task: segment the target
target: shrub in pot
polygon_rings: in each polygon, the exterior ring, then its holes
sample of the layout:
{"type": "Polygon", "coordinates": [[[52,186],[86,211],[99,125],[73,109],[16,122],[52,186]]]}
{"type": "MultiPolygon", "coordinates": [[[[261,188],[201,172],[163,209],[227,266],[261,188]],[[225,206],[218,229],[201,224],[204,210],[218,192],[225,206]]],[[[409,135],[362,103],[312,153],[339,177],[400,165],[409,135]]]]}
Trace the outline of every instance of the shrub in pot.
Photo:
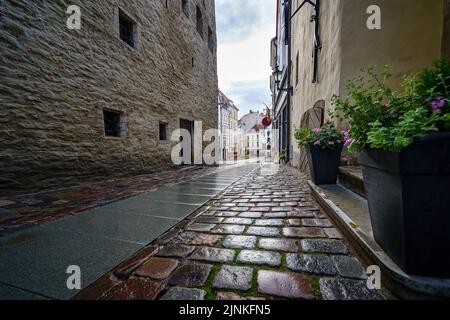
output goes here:
{"type": "Polygon", "coordinates": [[[342,133],[338,132],[333,124],[326,124],[325,127],[312,129],[308,128],[296,129],[295,133],[295,137],[300,148],[304,147],[307,153],[309,166],[312,180],[316,185],[336,184],[341,154],[343,147],[343,141],[344,137],[342,133]]]}
{"type": "Polygon", "coordinates": [[[407,273],[425,276],[450,277],[450,257],[447,253],[450,245],[450,62],[445,59],[435,63],[433,68],[425,70],[416,75],[406,75],[402,83],[403,91],[392,91],[386,84],[390,76],[387,68],[379,75],[370,67],[365,75],[350,82],[348,88],[349,96],[343,99],[334,96],[333,101],[336,107],[336,118],[349,121],[351,128],[345,135],[345,144],[351,151],[360,153],[359,160],[362,166],[372,225],[375,240],[397,264],[407,273]]]}

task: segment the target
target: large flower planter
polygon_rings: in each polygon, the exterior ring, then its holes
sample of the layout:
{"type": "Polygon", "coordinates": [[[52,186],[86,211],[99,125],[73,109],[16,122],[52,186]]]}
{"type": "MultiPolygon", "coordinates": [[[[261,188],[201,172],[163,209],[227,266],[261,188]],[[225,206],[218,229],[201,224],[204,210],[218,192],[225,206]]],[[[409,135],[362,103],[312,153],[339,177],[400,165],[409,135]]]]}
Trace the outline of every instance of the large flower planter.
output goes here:
{"type": "Polygon", "coordinates": [[[343,145],[338,145],[335,150],[327,149],[323,149],[322,147],[309,144],[306,149],[311,176],[312,181],[317,185],[325,185],[336,184],[343,145]]]}
{"type": "Polygon", "coordinates": [[[416,141],[409,147],[398,153],[371,149],[365,150],[360,157],[360,162],[363,168],[364,182],[366,189],[374,237],[376,241],[399,267],[409,274],[438,277],[450,277],[450,133],[439,133],[429,135],[416,141]]]}

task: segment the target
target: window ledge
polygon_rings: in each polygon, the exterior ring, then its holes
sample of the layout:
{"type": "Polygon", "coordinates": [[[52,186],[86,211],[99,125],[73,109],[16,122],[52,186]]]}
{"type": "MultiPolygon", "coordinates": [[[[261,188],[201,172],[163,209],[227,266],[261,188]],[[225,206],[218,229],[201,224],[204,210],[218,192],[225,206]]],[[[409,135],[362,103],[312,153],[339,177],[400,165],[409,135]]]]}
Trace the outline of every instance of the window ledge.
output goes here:
{"type": "Polygon", "coordinates": [[[112,140],[119,141],[124,140],[127,138],[125,137],[115,137],[109,136],[105,136],[103,137],[107,140],[112,140]]]}
{"type": "Polygon", "coordinates": [[[116,35],[114,36],[116,40],[120,42],[122,45],[123,46],[127,48],[133,52],[137,54],[138,52],[139,54],[140,48],[141,47],[136,48],[136,47],[131,46],[120,38],[120,37],[116,35]]]}

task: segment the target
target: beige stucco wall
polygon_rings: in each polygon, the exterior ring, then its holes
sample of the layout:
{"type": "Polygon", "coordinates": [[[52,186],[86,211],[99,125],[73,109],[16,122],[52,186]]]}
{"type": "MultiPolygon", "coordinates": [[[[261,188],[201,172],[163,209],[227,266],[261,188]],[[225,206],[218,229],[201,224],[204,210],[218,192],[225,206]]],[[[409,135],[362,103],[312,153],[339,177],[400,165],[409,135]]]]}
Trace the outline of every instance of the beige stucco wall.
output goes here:
{"type": "Polygon", "coordinates": [[[342,27],[342,70],[340,86],[340,92],[344,94],[347,81],[359,75],[360,69],[372,64],[380,70],[386,64],[391,66],[392,79],[390,84],[397,87],[405,73],[415,72],[431,65],[432,61],[440,58],[441,54],[443,15],[443,0],[412,0],[408,1],[400,0],[344,0],[342,27]],[[367,17],[366,10],[369,5],[377,5],[381,8],[382,30],[369,30],[366,26],[367,17]]]}
{"type": "Polygon", "coordinates": [[[341,40],[340,33],[343,2],[334,0],[322,0],[321,21],[322,49],[319,54],[318,71],[318,83],[312,83],[313,69],[312,53],[313,51],[314,24],[309,21],[314,12],[313,7],[308,5],[299,12],[293,22],[292,71],[292,75],[294,90],[294,94],[292,98],[291,113],[292,124],[291,129],[291,134],[293,146],[293,154],[292,165],[299,167],[300,151],[295,142],[294,134],[295,128],[299,128],[304,112],[313,107],[316,102],[320,100],[325,100],[326,109],[330,106],[330,100],[333,95],[339,93],[341,62],[341,40]],[[296,62],[297,52],[299,56],[299,82],[296,84],[296,62]]]}
{"type": "MultiPolygon", "coordinates": [[[[443,0],[340,0],[322,0],[321,21],[321,31],[323,46],[319,60],[319,82],[315,84],[311,83],[312,72],[313,26],[309,21],[313,11],[312,7],[303,8],[294,22],[293,31],[293,51],[292,55],[294,87],[294,94],[292,108],[292,133],[300,124],[303,114],[319,100],[325,100],[326,110],[331,109],[330,99],[334,94],[345,95],[347,81],[359,75],[361,69],[370,65],[380,68],[386,64],[390,64],[393,77],[391,84],[397,86],[405,73],[414,72],[431,65],[432,61],[441,57],[443,33],[443,0]],[[382,30],[370,30],[365,26],[369,16],[366,12],[369,5],[377,5],[381,8],[382,30]],[[297,52],[300,52],[300,83],[295,86],[296,58],[297,52]]],[[[293,137],[294,153],[293,165],[299,166],[300,152],[293,137]]],[[[338,124],[341,128],[346,125],[338,124]]]]}
{"type": "Polygon", "coordinates": [[[445,56],[450,57],[450,0],[444,0],[444,15],[443,36],[443,41],[442,52],[443,56],[445,56]]]}

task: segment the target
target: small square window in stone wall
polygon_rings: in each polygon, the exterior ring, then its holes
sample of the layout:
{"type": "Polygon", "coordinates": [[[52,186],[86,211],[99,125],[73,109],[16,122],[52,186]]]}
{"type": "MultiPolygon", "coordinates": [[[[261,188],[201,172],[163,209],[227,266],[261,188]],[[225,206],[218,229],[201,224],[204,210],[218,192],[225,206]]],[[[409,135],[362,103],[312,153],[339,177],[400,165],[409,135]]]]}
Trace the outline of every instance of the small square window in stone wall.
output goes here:
{"type": "Polygon", "coordinates": [[[107,110],[103,110],[104,129],[106,138],[107,137],[115,137],[120,138],[124,136],[125,120],[124,114],[120,112],[116,111],[107,110]]]}

